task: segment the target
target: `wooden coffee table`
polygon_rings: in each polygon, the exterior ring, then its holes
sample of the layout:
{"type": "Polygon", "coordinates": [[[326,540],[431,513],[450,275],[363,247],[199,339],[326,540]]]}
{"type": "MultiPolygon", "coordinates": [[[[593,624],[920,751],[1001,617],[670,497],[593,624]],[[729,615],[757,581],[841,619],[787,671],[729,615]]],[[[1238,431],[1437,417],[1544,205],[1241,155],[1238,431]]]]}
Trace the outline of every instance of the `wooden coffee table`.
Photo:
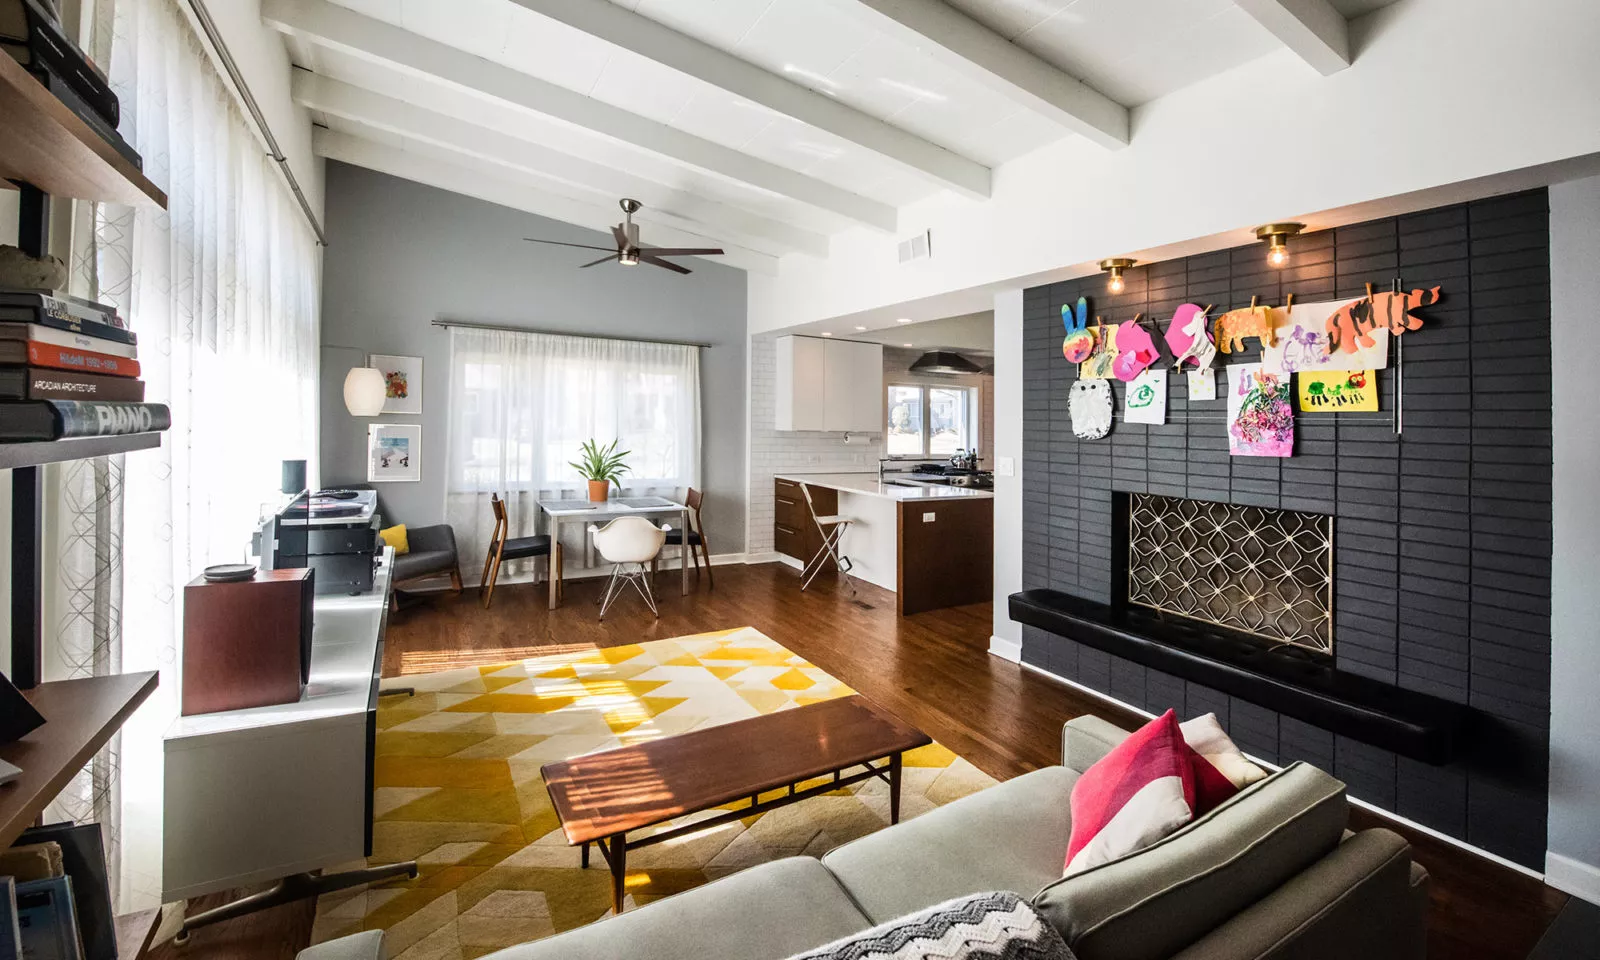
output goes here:
{"type": "Polygon", "coordinates": [[[569,844],[582,847],[582,865],[588,868],[590,843],[596,845],[611,868],[613,910],[622,912],[627,851],[670,840],[877,777],[889,784],[891,824],[899,820],[902,753],[932,743],[928,737],[875,708],[861,696],[850,696],[545,765],[541,771],[569,844]],[[741,800],[749,804],[697,822],[629,841],[626,833],[741,800]],[[802,782],[826,776],[829,780],[800,789],[802,782]],[[763,798],[759,794],[785,789],[779,796],[763,798]]]}

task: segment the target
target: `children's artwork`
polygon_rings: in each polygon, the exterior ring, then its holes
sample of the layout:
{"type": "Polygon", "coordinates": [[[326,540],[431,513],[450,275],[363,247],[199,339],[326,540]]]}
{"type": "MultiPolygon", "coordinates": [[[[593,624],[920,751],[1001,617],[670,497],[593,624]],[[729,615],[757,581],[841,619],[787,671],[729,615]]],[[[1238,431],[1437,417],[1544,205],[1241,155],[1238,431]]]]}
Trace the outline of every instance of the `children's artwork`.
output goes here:
{"type": "Polygon", "coordinates": [[[1104,438],[1110,431],[1112,422],[1113,402],[1111,385],[1104,379],[1079,380],[1073,384],[1070,394],[1069,407],[1074,433],[1079,439],[1091,440],[1104,438]]]}
{"type": "Polygon", "coordinates": [[[1166,424],[1168,374],[1164,368],[1151,368],[1145,370],[1127,385],[1124,396],[1123,416],[1124,422],[1157,425],[1166,424]]]}
{"type": "Polygon", "coordinates": [[[1376,412],[1379,408],[1375,370],[1334,370],[1330,371],[1304,372],[1296,374],[1298,389],[1298,406],[1302,412],[1333,412],[1356,411],[1376,412]]]}
{"type": "Polygon", "coordinates": [[[1116,327],[1116,355],[1112,362],[1112,370],[1117,378],[1126,382],[1132,382],[1160,357],[1151,335],[1139,323],[1141,314],[1116,327]]]}
{"type": "Polygon", "coordinates": [[[1227,420],[1230,454],[1237,456],[1288,457],[1292,455],[1294,436],[1294,413],[1290,401],[1288,384],[1280,375],[1264,372],[1260,363],[1229,365],[1228,410],[1227,420]]]}
{"type": "Polygon", "coordinates": [[[417,424],[369,424],[369,455],[368,482],[399,481],[420,481],[420,438],[421,426],[417,424]]]}
{"type": "Polygon", "coordinates": [[[1118,356],[1120,348],[1117,343],[1118,326],[1114,325],[1109,328],[1097,323],[1096,327],[1090,332],[1095,345],[1091,354],[1080,366],[1079,373],[1080,379],[1109,379],[1115,376],[1113,365],[1118,356]]]}
{"type": "Polygon", "coordinates": [[[1229,311],[1217,319],[1215,326],[1215,337],[1217,348],[1224,353],[1241,352],[1244,348],[1244,340],[1253,337],[1258,339],[1263,347],[1270,347],[1276,343],[1272,308],[1256,305],[1252,302],[1252,306],[1229,311]]]}
{"type": "Polygon", "coordinates": [[[1188,371],[1188,399],[1192,401],[1214,401],[1217,396],[1215,369],[1210,367],[1206,367],[1202,369],[1188,371]]]}
{"type": "Polygon", "coordinates": [[[1441,299],[1440,287],[1413,290],[1408,293],[1371,293],[1370,284],[1368,296],[1342,308],[1327,319],[1325,327],[1333,347],[1346,354],[1354,353],[1360,348],[1374,346],[1375,340],[1372,334],[1375,330],[1385,330],[1395,337],[1423,326],[1422,319],[1411,315],[1411,311],[1437,303],[1441,299]]]}
{"type": "Polygon", "coordinates": [[[1077,300],[1075,310],[1064,304],[1061,309],[1062,319],[1066,332],[1062,347],[1064,357],[1068,362],[1080,364],[1089,358],[1095,347],[1094,333],[1087,328],[1088,312],[1088,302],[1083,296],[1077,300]]]}
{"type": "Polygon", "coordinates": [[[1305,372],[1356,369],[1384,369],[1388,367],[1389,333],[1386,328],[1375,328],[1370,331],[1372,346],[1358,346],[1353,354],[1333,349],[1326,329],[1330,318],[1363,301],[1359,299],[1292,304],[1289,308],[1273,309],[1276,343],[1262,350],[1262,363],[1265,371],[1285,375],[1305,372]]]}
{"type": "Polygon", "coordinates": [[[1164,337],[1174,358],[1174,369],[1181,368],[1186,361],[1192,360],[1201,369],[1209,368],[1216,355],[1216,348],[1207,329],[1209,307],[1202,308],[1194,304],[1184,304],[1177,309],[1165,332],[1164,337]]]}
{"type": "Polygon", "coordinates": [[[405,356],[369,355],[368,366],[377,368],[382,372],[386,386],[386,397],[382,414],[422,414],[422,358],[405,356]]]}

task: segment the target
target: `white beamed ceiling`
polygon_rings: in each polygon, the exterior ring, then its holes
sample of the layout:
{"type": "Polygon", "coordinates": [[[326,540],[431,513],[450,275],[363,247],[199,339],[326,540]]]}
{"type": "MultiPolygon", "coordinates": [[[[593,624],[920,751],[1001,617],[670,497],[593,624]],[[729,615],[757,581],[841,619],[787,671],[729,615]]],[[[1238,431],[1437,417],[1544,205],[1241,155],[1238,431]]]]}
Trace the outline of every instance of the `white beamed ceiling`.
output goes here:
{"type": "MultiPolygon", "coordinates": [[[[332,0],[336,5],[826,185],[870,201],[872,209],[898,208],[948,188],[924,170],[850,139],[848,124],[831,133],[649,58],[647,44],[624,48],[505,0],[332,0]]],[[[880,122],[991,171],[1040,147],[1074,134],[993,84],[977,83],[927,49],[935,40],[891,30],[858,0],[609,0],[616,5],[763,69],[766,73],[851,107],[869,123],[880,122]]],[[[284,35],[295,65],[325,77],[488,129],[500,137],[472,138],[477,144],[517,137],[559,154],[564,177],[587,164],[599,170],[580,191],[591,200],[595,187],[639,181],[638,193],[679,197],[678,210],[661,210],[662,217],[688,230],[698,211],[714,211],[696,231],[738,246],[728,223],[773,222],[789,225],[802,241],[786,246],[763,242],[760,252],[817,256],[820,238],[854,224],[846,203],[826,209],[766,185],[754,185],[698,159],[645,149],[562,120],[301,36],[284,35]]],[[[1281,48],[1281,42],[1230,0],[946,0],[949,6],[1123,107],[1132,108],[1281,48]]],[[[373,118],[325,113],[312,108],[317,121],[338,132],[399,150],[415,145],[373,118]]],[[[1345,16],[1362,16],[1392,0],[1330,0],[1345,16]]],[[[505,165],[502,176],[541,189],[549,185],[533,171],[505,165]]],[[[461,149],[464,169],[505,160],[461,149]]],[[[884,215],[871,225],[887,233],[884,215]]]]}

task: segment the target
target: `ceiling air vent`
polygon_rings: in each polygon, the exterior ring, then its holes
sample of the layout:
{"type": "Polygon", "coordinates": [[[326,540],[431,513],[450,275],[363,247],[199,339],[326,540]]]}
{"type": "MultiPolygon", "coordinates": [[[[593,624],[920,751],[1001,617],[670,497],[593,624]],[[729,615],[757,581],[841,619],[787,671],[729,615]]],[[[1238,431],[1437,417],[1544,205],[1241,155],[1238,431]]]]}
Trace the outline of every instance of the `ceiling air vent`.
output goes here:
{"type": "Polygon", "coordinates": [[[902,264],[918,260],[928,259],[931,255],[931,230],[912,236],[908,239],[898,242],[898,259],[902,264]]]}

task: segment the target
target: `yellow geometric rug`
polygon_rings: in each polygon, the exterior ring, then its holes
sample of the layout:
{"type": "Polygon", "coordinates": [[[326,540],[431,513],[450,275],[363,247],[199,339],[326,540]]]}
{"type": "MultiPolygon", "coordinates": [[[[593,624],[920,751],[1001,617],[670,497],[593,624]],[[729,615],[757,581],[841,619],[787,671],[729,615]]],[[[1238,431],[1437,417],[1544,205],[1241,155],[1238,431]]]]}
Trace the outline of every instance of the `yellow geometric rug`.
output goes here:
{"type": "MultiPolygon", "coordinates": [[[[384,698],[378,707],[373,865],[416,858],[421,877],[322,896],[312,937],[315,943],[367,929],[385,929],[390,960],[468,960],[498,949],[587,924],[610,914],[609,873],[600,857],[581,870],[579,850],[566,845],[540,775],[542,764],[846,695],[854,691],[751,627],[600,650],[591,647],[510,663],[405,678],[416,696],[384,698]]],[[[877,779],[628,854],[628,908],[763,862],[797,854],[816,855],[888,825],[887,786],[877,779]]],[[[905,756],[901,817],[908,818],[994,784],[992,779],[936,743],[905,756]]],[[[664,830],[698,818],[689,816],[656,829],[664,830]]]]}

